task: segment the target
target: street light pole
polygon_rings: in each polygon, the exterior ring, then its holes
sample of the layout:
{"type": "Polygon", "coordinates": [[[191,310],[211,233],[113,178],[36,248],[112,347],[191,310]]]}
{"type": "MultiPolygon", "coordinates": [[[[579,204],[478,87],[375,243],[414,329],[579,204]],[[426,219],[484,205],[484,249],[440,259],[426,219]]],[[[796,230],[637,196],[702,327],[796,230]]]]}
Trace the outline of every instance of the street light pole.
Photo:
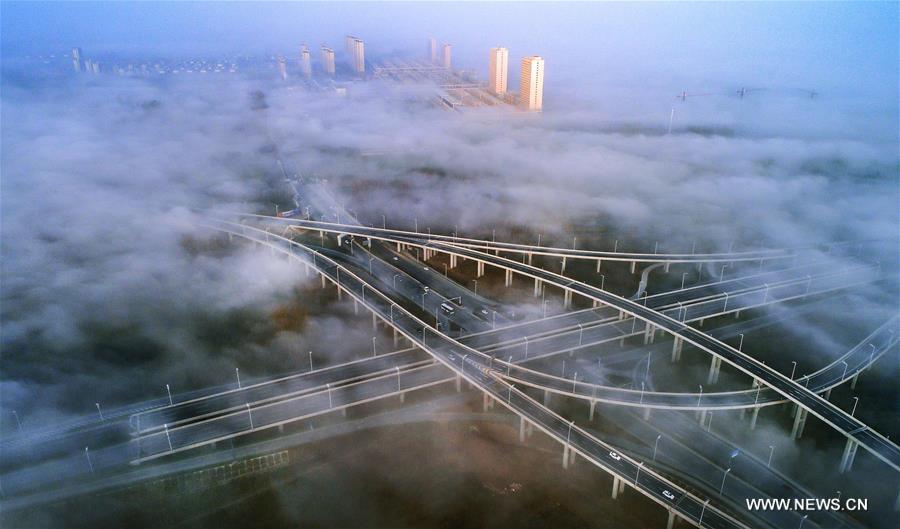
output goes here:
{"type": "Polygon", "coordinates": [[[240,369],[236,367],[235,370],[238,388],[239,389],[243,388],[242,387],[240,379],[239,370],[240,369]]]}
{"type": "Polygon", "coordinates": [[[771,463],[773,458],[775,446],[773,445],[769,445],[770,451],[770,452],[767,463],[767,467],[771,467],[771,463]]]}
{"type": "Polygon", "coordinates": [[[699,385],[700,393],[699,393],[697,406],[699,409],[701,401],[703,392],[703,386],[701,385],[699,385]]]}
{"type": "Polygon", "coordinates": [[[744,338],[744,334],[740,332],[739,337],[740,335],[740,340],[738,350],[742,352],[742,346],[744,338]]]}
{"type": "Polygon", "coordinates": [[[846,378],[846,374],[848,369],[848,364],[846,361],[842,361],[840,362],[844,364],[844,369],[842,375],[841,380],[843,380],[846,378]]]}
{"type": "Polygon", "coordinates": [[[314,371],[313,370],[313,366],[312,351],[309,351],[309,358],[310,372],[314,371]]]}
{"type": "Polygon", "coordinates": [[[640,472],[644,464],[643,460],[639,465],[636,474],[635,481],[635,485],[637,488],[640,472]]]}
{"type": "Polygon", "coordinates": [[[373,357],[377,356],[376,349],[376,338],[374,335],[372,338],[373,353],[373,357]]]}
{"type": "Polygon", "coordinates": [[[605,275],[601,274],[601,282],[600,289],[603,290],[604,290],[605,279],[605,275]]]}
{"type": "Polygon", "coordinates": [[[854,401],[854,404],[851,413],[851,417],[853,417],[855,413],[855,411],[859,401],[859,398],[857,397],[853,397],[854,401]]]}
{"type": "Polygon", "coordinates": [[[729,472],[731,471],[731,470],[730,466],[725,472],[723,476],[723,479],[720,488],[720,495],[722,495],[724,488],[725,481],[729,472]]]}
{"type": "Polygon", "coordinates": [[[686,277],[688,274],[688,272],[686,272],[682,274],[681,289],[682,290],[684,290],[684,286],[686,277]]]}
{"type": "Polygon", "coordinates": [[[792,369],[790,379],[793,380],[794,378],[795,373],[797,365],[797,363],[796,361],[792,361],[793,366],[792,369]]]}
{"type": "Polygon", "coordinates": [[[173,401],[171,393],[169,384],[166,384],[166,388],[169,400],[170,406],[173,405],[173,401]]]}
{"type": "Polygon", "coordinates": [[[478,296],[477,295],[477,279],[473,279],[474,287],[474,295],[478,296]]]}
{"type": "Polygon", "coordinates": [[[101,421],[105,420],[104,416],[103,416],[101,408],[99,404],[100,403],[95,403],[95,405],[98,411],[101,421]]]}
{"type": "Polygon", "coordinates": [[[702,525],[703,516],[705,512],[705,510],[710,500],[707,499],[704,503],[702,508],[701,511],[698,524],[702,525]]]}
{"type": "Polygon", "coordinates": [[[656,439],[654,446],[653,457],[652,455],[652,460],[655,461],[658,448],[658,445],[661,438],[661,434],[659,434],[656,439]]]}

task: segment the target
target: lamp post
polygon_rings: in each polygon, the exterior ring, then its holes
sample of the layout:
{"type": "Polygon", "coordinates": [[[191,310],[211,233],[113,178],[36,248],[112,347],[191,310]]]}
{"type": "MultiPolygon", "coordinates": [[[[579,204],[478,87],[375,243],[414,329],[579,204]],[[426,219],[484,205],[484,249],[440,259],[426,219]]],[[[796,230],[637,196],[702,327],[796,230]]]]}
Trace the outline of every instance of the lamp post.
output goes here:
{"type": "Polygon", "coordinates": [[[636,474],[635,481],[635,485],[637,488],[640,472],[644,464],[643,460],[639,465],[636,474]]]}
{"type": "Polygon", "coordinates": [[[652,460],[655,461],[659,442],[662,436],[660,433],[655,440],[654,449],[653,453],[652,460]]]}
{"type": "Polygon", "coordinates": [[[770,451],[770,452],[767,463],[767,467],[771,467],[771,463],[773,458],[775,446],[773,445],[769,445],[770,451]]]}
{"type": "Polygon", "coordinates": [[[313,366],[312,351],[309,351],[309,358],[310,372],[314,371],[313,370],[313,366]]]}
{"type": "Polygon", "coordinates": [[[796,371],[797,363],[796,361],[792,361],[792,365],[793,365],[790,378],[792,380],[794,379],[795,371],[796,371]]]}
{"type": "Polygon", "coordinates": [[[170,405],[170,406],[173,405],[173,399],[171,393],[169,384],[166,384],[166,388],[170,405]]]}
{"type": "Polygon", "coordinates": [[[700,392],[699,393],[697,406],[699,409],[701,401],[703,392],[703,386],[701,385],[699,385],[700,392]]]}
{"type": "Polygon", "coordinates": [[[851,417],[853,417],[858,404],[859,398],[855,396],[854,398],[853,396],[854,402],[854,403],[853,407],[851,411],[851,417]]]}
{"type": "Polygon", "coordinates": [[[844,369],[842,375],[841,380],[843,380],[846,378],[846,374],[848,369],[848,363],[845,361],[841,361],[842,364],[844,364],[844,369]]]}
{"type": "Polygon", "coordinates": [[[89,453],[89,449],[86,445],[85,450],[85,454],[89,467],[91,474],[95,473],[94,472],[94,469],[92,463],[89,453]]]}
{"type": "Polygon", "coordinates": [[[729,472],[731,471],[731,470],[730,466],[725,472],[723,476],[723,479],[720,488],[720,495],[722,495],[724,488],[725,481],[729,472]]]}
{"type": "Polygon", "coordinates": [[[524,338],[525,348],[524,349],[525,359],[529,358],[528,357],[528,339],[526,335],[524,338]]]}
{"type": "Polygon", "coordinates": [[[604,290],[605,279],[605,275],[601,274],[601,282],[600,289],[603,290],[604,290]]]}
{"type": "Polygon", "coordinates": [[[705,510],[710,500],[706,500],[703,505],[700,515],[699,519],[698,524],[702,525],[703,516],[705,512],[705,510]]]}
{"type": "Polygon", "coordinates": [[[742,333],[739,334],[740,338],[738,350],[741,351],[742,351],[742,346],[744,338],[744,334],[742,333]]]}
{"type": "Polygon", "coordinates": [[[372,338],[373,357],[377,356],[376,349],[376,338],[374,335],[372,338]]]}
{"type": "Polygon", "coordinates": [[[98,411],[101,421],[105,420],[104,416],[103,416],[101,408],[99,404],[100,403],[95,403],[95,405],[98,411]]]}
{"type": "Polygon", "coordinates": [[[686,277],[688,274],[688,272],[686,272],[682,274],[681,289],[682,290],[684,290],[684,288],[686,277]]]}
{"type": "Polygon", "coordinates": [[[808,516],[809,515],[805,515],[801,518],[800,523],[798,526],[798,529],[802,529],[802,527],[804,523],[808,516]]]}
{"type": "Polygon", "coordinates": [[[477,295],[477,279],[473,279],[474,287],[474,295],[478,296],[477,295]]]}

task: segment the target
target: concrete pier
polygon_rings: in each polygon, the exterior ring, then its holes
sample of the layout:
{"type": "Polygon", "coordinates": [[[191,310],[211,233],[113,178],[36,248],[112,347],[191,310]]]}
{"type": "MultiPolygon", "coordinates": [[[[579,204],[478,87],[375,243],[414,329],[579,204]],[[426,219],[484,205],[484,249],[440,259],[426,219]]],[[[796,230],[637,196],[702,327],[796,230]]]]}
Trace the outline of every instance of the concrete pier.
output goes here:
{"type": "Polygon", "coordinates": [[[721,368],[722,359],[717,356],[712,356],[711,361],[710,367],[707,380],[708,384],[714,384],[718,382],[719,375],[721,368]]]}
{"type": "Polygon", "coordinates": [[[571,308],[572,304],[572,291],[568,289],[564,291],[564,308],[568,309],[571,308]]]}
{"type": "Polygon", "coordinates": [[[534,278],[534,291],[533,293],[534,297],[538,297],[541,295],[542,289],[542,283],[538,278],[534,278]]]}
{"type": "Polygon", "coordinates": [[[485,263],[479,260],[476,264],[476,277],[480,278],[484,275],[485,263]]]}
{"type": "Polygon", "coordinates": [[[852,469],[852,465],[859,445],[854,439],[848,437],[847,441],[840,465],[839,472],[844,473],[852,469]]]}
{"type": "Polygon", "coordinates": [[[751,430],[754,430],[756,425],[758,416],[760,409],[758,406],[753,409],[753,412],[751,416],[750,427],[751,430]]]}
{"type": "Polygon", "coordinates": [[[804,429],[808,411],[804,408],[798,408],[796,412],[791,434],[791,439],[796,440],[800,438],[804,429]]]}

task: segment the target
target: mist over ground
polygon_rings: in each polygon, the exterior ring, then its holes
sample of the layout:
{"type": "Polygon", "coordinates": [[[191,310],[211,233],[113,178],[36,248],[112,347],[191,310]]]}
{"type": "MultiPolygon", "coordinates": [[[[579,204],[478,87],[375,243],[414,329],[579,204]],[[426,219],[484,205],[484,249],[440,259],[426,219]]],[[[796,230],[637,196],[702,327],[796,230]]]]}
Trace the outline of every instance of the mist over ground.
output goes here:
{"type": "MultiPolygon", "coordinates": [[[[288,26],[280,9],[297,15],[296,6],[262,5],[242,22],[247,6],[229,6],[209,14],[208,32],[187,37],[209,6],[113,6],[95,34],[85,30],[93,3],[65,30],[51,36],[28,5],[4,5],[0,153],[2,373],[0,391],[4,410],[16,409],[26,424],[93,412],[94,401],[112,406],[161,395],[165,383],[183,391],[232,381],[234,367],[257,377],[293,368],[297,354],[313,348],[347,356],[368,349],[370,332],[350,320],[347,308],[317,299],[300,269],[250,246],[226,244],[196,226],[207,207],[266,213],[286,194],[272,153],[273,141],[287,161],[305,175],[327,179],[337,198],[366,222],[400,226],[477,235],[515,230],[568,246],[577,233],[580,247],[650,251],[689,251],[695,241],[705,250],[793,247],[850,240],[889,240],[881,259],[887,271],[896,261],[900,167],[898,156],[898,51],[884,38],[897,35],[897,4],[861,7],[846,17],[847,5],[771,6],[772,14],[746,6],[657,6],[566,6],[548,17],[541,33],[533,23],[501,24],[511,13],[509,6],[386,6],[377,17],[370,5],[310,6],[288,26]],[[183,56],[225,53],[240,49],[293,56],[300,42],[340,44],[344,32],[365,37],[370,60],[400,51],[419,58],[430,33],[454,42],[454,63],[485,75],[488,46],[509,45],[511,89],[516,87],[516,57],[538,52],[547,58],[546,110],[540,115],[486,111],[451,113],[407,100],[382,82],[352,83],[345,98],[309,91],[267,76],[155,78],[88,77],[40,68],[33,56],[81,46],[101,54],[183,56]],[[119,29],[132,8],[148,17],[127,32],[119,29]],[[286,306],[303,314],[300,321],[279,319],[286,306]],[[735,94],[742,86],[767,88],[742,99],[735,94]],[[267,109],[254,108],[251,93],[263,92],[267,109]],[[170,18],[177,20],[167,41],[159,27],[170,18]],[[651,18],[629,37],[628,21],[651,18]],[[678,100],[681,90],[715,95],[678,100]],[[749,29],[728,35],[741,18],[749,29]],[[729,19],[727,28],[703,21],[729,19]],[[796,19],[779,18],[794,8],[796,19]]],[[[855,327],[862,312],[879,317],[896,310],[896,297],[876,287],[853,300],[855,327]]],[[[835,357],[848,344],[839,328],[818,332],[812,317],[800,329],[835,357]]],[[[39,5],[44,20],[59,21],[72,7],[39,5]]],[[[6,412],[0,428],[14,425],[6,412]]],[[[536,14],[553,10],[537,4],[536,14]]]]}

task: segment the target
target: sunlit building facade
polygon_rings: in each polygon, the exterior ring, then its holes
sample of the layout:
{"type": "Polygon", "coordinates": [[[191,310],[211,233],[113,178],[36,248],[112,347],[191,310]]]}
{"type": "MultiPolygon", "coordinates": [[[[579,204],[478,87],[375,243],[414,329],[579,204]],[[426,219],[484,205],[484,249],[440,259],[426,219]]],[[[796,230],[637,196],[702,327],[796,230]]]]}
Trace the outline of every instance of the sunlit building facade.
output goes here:
{"type": "Polygon", "coordinates": [[[321,54],[322,68],[326,75],[334,76],[335,72],[335,56],[334,52],[332,48],[325,46],[321,46],[321,54]]]}
{"type": "Polygon", "coordinates": [[[309,50],[306,46],[302,46],[300,53],[300,70],[302,75],[307,78],[311,77],[312,70],[311,67],[311,58],[309,50]]]}
{"type": "Polygon", "coordinates": [[[452,47],[448,44],[444,44],[442,50],[442,66],[447,69],[451,68],[451,55],[452,47]]]}
{"type": "Polygon", "coordinates": [[[488,78],[489,84],[489,88],[492,93],[499,95],[503,95],[507,92],[508,78],[508,49],[501,47],[496,47],[490,49],[488,78]]]}
{"type": "Polygon", "coordinates": [[[432,64],[436,64],[438,61],[438,46],[436,38],[432,37],[429,40],[429,54],[430,60],[432,64]]]}
{"type": "Polygon", "coordinates": [[[544,60],[539,56],[531,56],[523,58],[521,63],[520,86],[520,94],[519,105],[522,110],[531,111],[542,111],[542,101],[544,77],[544,60]]]}

